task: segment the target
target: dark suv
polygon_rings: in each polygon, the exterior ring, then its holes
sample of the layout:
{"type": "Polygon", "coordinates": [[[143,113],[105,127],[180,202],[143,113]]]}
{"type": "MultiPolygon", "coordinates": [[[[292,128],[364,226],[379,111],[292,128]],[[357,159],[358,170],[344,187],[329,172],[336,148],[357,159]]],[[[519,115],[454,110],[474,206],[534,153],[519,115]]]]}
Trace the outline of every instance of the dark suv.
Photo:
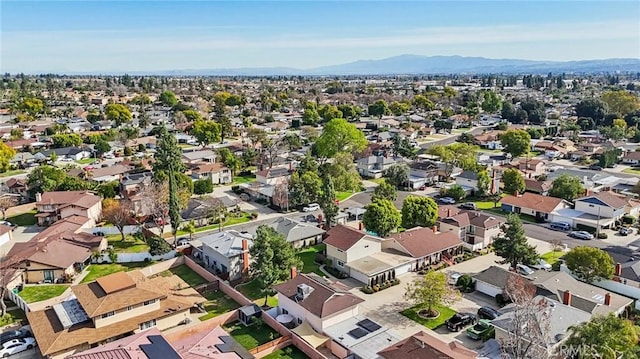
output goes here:
{"type": "Polygon", "coordinates": [[[480,319],[486,319],[491,320],[495,319],[499,316],[501,315],[498,311],[490,307],[485,306],[480,308],[479,307],[477,314],[480,319]]]}
{"type": "Polygon", "coordinates": [[[3,332],[0,335],[0,345],[5,343],[14,339],[20,339],[28,337],[32,337],[32,333],[28,330],[24,329],[19,329],[17,330],[11,330],[3,332]]]}
{"type": "Polygon", "coordinates": [[[457,313],[445,322],[447,328],[451,331],[457,332],[467,326],[471,324],[475,324],[477,320],[474,314],[468,313],[457,313]]]}

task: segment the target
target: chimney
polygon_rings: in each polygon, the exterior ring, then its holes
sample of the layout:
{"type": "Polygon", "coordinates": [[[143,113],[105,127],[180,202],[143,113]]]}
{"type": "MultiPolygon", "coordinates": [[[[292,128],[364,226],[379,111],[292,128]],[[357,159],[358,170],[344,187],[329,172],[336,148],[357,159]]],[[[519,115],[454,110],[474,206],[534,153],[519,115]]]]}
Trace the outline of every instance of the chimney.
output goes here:
{"type": "Polygon", "coordinates": [[[447,217],[452,217],[452,210],[450,209],[448,209],[447,213],[447,217]]]}
{"type": "Polygon", "coordinates": [[[297,275],[298,271],[297,273],[297,268],[295,266],[290,268],[290,279],[294,279],[297,275]]]}
{"type": "Polygon", "coordinates": [[[41,202],[42,200],[42,195],[41,193],[37,193],[35,194],[36,202],[41,202]]]}
{"type": "Polygon", "coordinates": [[[363,223],[361,222],[359,222],[359,228],[358,226],[359,230],[361,230],[362,232],[363,228],[363,223]]]}
{"type": "Polygon", "coordinates": [[[438,229],[439,228],[435,225],[432,227],[433,233],[437,233],[438,229]]]}
{"type": "Polygon", "coordinates": [[[605,305],[610,306],[611,302],[611,295],[610,293],[606,293],[605,295],[604,302],[605,305]]]}
{"type": "Polygon", "coordinates": [[[243,274],[247,274],[249,267],[249,258],[248,243],[247,239],[242,239],[242,251],[243,249],[242,258],[243,261],[242,266],[242,272],[243,274]]]}
{"type": "Polygon", "coordinates": [[[621,263],[616,263],[615,266],[615,275],[617,276],[621,276],[622,267],[621,263]]]}
{"type": "Polygon", "coordinates": [[[571,306],[571,302],[572,296],[571,292],[568,290],[566,290],[563,295],[563,304],[570,306],[571,306]]]}

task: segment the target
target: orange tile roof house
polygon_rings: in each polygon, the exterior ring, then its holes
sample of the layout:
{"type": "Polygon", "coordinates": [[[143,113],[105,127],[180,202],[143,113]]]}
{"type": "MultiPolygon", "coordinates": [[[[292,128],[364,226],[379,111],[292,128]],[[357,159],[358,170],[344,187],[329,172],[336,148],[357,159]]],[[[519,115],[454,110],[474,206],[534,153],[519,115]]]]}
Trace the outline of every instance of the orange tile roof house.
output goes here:
{"type": "Polygon", "coordinates": [[[500,202],[503,211],[529,215],[535,217],[536,220],[543,222],[551,219],[550,214],[555,211],[565,208],[571,208],[571,203],[559,198],[544,196],[533,193],[526,192],[521,195],[516,196],[508,195],[503,198],[500,202]]]}
{"type": "Polygon", "coordinates": [[[379,356],[385,359],[473,359],[478,357],[476,352],[466,348],[454,341],[449,343],[444,342],[432,335],[422,331],[413,335],[378,352],[379,356]]]}
{"type": "Polygon", "coordinates": [[[29,312],[27,316],[42,355],[57,359],[127,336],[152,327],[162,330],[177,326],[187,318],[191,308],[206,301],[200,294],[175,275],[168,277],[161,276],[147,277],[139,270],[128,272],[119,272],[100,278],[96,281],[70,287],[73,295],[62,302],[44,310],[29,312]]]}
{"type": "Polygon", "coordinates": [[[73,216],[80,216],[88,218],[86,226],[90,226],[98,222],[101,216],[102,212],[101,198],[87,191],[54,191],[36,195],[36,202],[38,225],[43,226],[48,226],[59,220],[73,216]]]}

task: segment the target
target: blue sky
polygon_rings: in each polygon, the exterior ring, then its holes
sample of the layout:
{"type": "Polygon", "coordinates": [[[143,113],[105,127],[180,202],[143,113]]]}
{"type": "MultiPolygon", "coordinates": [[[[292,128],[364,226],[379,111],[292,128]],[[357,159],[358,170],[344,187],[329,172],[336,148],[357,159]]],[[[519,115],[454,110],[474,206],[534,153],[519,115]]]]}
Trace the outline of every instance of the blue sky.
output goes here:
{"type": "Polygon", "coordinates": [[[573,60],[620,57],[640,58],[640,1],[469,1],[465,2],[449,1],[376,1],[232,1],[12,1],[0,0],[0,72],[92,72],[287,66],[304,69],[365,59],[377,59],[404,54],[477,56],[545,60],[573,60]]]}

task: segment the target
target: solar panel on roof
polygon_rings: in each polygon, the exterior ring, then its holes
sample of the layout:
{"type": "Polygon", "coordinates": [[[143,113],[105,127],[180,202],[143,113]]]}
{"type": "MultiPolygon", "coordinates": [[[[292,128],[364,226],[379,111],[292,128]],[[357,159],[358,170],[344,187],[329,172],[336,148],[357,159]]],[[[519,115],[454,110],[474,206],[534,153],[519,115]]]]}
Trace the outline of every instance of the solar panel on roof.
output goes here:
{"type": "Polygon", "coordinates": [[[369,332],[359,327],[348,332],[349,335],[356,339],[359,339],[369,334],[369,332]]]}
{"type": "Polygon", "coordinates": [[[147,337],[147,338],[151,344],[141,344],[140,347],[147,357],[151,359],[180,359],[181,357],[162,336],[158,335],[152,335],[147,337]]]}
{"type": "Polygon", "coordinates": [[[382,327],[381,326],[374,322],[368,319],[364,319],[364,320],[358,322],[357,325],[365,329],[369,332],[374,332],[380,329],[382,327]]]}

